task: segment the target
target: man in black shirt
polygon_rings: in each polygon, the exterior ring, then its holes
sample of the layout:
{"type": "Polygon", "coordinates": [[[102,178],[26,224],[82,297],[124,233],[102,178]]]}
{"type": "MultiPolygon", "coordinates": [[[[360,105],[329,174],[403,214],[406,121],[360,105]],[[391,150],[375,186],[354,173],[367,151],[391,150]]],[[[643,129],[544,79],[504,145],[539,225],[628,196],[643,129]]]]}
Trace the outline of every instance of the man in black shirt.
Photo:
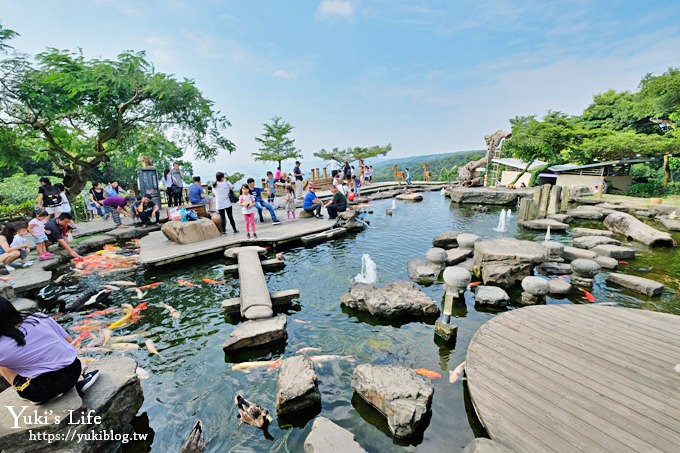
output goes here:
{"type": "Polygon", "coordinates": [[[59,216],[52,219],[45,224],[45,232],[48,238],[49,243],[57,243],[64,249],[74,258],[80,258],[80,255],[69,245],[64,236],[69,230],[72,217],[69,213],[61,213],[59,216]]]}
{"type": "Polygon", "coordinates": [[[145,195],[142,199],[140,203],[135,208],[142,223],[142,228],[146,227],[146,226],[151,224],[151,218],[155,216],[155,221],[158,225],[160,218],[159,207],[152,200],[150,195],[145,195]]]}
{"type": "Polygon", "coordinates": [[[330,190],[333,195],[332,199],[324,205],[326,208],[328,213],[329,219],[337,219],[337,212],[344,212],[347,207],[347,200],[344,194],[339,191],[337,187],[333,186],[330,190]]]}

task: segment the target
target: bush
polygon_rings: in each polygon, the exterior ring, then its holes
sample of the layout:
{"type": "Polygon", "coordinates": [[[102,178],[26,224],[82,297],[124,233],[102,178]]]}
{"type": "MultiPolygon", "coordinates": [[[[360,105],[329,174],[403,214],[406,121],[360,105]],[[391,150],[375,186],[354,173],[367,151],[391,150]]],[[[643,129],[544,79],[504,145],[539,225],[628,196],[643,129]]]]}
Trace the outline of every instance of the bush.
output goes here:
{"type": "Polygon", "coordinates": [[[37,201],[39,182],[39,175],[31,175],[17,174],[12,176],[5,178],[0,181],[0,202],[4,205],[21,205],[30,202],[35,205],[37,201]]]}
{"type": "Polygon", "coordinates": [[[661,184],[657,182],[647,182],[641,183],[632,184],[628,190],[626,194],[630,196],[642,197],[646,197],[659,196],[661,191],[661,184]]]}

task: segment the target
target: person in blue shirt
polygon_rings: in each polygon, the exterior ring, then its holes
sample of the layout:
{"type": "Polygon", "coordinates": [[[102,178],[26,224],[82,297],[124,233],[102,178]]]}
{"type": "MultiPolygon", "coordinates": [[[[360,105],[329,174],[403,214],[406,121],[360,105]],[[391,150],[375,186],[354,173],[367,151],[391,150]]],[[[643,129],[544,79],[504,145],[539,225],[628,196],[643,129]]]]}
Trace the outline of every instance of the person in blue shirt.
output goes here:
{"type": "Polygon", "coordinates": [[[404,177],[405,181],[407,185],[411,185],[412,184],[411,175],[409,169],[410,168],[405,168],[404,177]]]}
{"type": "Polygon", "coordinates": [[[264,223],[263,213],[263,209],[268,209],[272,219],[272,224],[279,225],[280,221],[278,220],[273,206],[263,200],[262,196],[263,188],[259,188],[255,187],[255,182],[253,178],[248,178],[247,183],[251,193],[254,197],[256,202],[255,206],[258,212],[261,223],[264,223]]]}
{"type": "Polygon", "coordinates": [[[193,183],[189,186],[188,191],[188,196],[190,204],[206,204],[208,207],[208,211],[212,210],[212,201],[211,197],[206,195],[204,190],[201,184],[200,176],[193,176],[193,183]]]}
{"type": "Polygon", "coordinates": [[[316,218],[323,218],[323,215],[321,215],[321,209],[323,205],[322,201],[318,198],[315,192],[316,190],[316,184],[309,184],[309,191],[304,198],[303,205],[302,207],[304,211],[309,212],[313,212],[316,218]]]}
{"type": "Polygon", "coordinates": [[[266,175],[267,177],[266,181],[269,193],[268,196],[268,200],[267,200],[269,204],[274,204],[276,192],[276,184],[277,180],[275,179],[273,174],[271,171],[267,171],[266,175]]]}

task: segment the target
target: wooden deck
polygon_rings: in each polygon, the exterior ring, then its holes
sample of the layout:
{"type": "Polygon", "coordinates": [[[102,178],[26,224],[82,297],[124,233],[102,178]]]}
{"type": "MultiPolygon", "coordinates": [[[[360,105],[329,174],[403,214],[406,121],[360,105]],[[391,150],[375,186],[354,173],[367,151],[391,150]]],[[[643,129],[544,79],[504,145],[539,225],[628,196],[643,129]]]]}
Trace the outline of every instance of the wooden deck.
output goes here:
{"type": "Polygon", "coordinates": [[[467,355],[468,388],[478,415],[492,439],[518,452],[578,451],[593,452],[680,452],[680,374],[673,369],[680,361],[680,316],[626,308],[589,305],[549,305],[522,308],[502,314],[484,324],[473,337],[467,355]]]}

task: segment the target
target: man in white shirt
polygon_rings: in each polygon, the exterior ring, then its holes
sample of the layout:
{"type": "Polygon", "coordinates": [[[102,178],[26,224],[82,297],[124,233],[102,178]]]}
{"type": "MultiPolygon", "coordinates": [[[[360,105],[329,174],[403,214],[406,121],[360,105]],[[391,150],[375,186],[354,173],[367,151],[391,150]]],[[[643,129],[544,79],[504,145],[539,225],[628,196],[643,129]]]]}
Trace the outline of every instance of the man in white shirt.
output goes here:
{"type": "Polygon", "coordinates": [[[334,155],[326,166],[327,168],[328,166],[331,172],[331,176],[334,177],[338,174],[340,165],[342,165],[335,159],[334,155]]]}

